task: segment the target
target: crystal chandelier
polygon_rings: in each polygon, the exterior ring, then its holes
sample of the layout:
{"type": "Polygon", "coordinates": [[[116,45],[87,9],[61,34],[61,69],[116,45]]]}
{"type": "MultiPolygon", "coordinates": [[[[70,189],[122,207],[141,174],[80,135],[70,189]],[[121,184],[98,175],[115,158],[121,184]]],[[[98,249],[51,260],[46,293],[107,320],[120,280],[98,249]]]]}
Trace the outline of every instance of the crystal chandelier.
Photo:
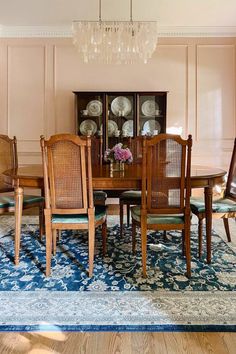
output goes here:
{"type": "Polygon", "coordinates": [[[156,48],[158,34],[157,29],[157,23],[153,21],[133,21],[132,16],[132,0],[130,0],[130,21],[102,21],[101,14],[101,0],[99,0],[99,21],[73,21],[72,29],[73,31],[73,42],[84,63],[92,63],[123,64],[129,64],[142,62],[146,63],[151,57],[156,48]]]}

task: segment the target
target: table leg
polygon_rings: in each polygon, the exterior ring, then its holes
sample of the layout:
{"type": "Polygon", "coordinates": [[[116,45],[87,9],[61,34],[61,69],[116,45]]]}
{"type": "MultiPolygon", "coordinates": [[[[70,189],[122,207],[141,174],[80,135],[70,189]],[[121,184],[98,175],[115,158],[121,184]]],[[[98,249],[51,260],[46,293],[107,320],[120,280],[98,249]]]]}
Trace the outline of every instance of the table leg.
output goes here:
{"type": "Polygon", "coordinates": [[[204,191],[205,197],[205,206],[206,226],[206,236],[207,254],[207,263],[210,264],[211,262],[211,246],[212,226],[212,200],[213,190],[212,186],[207,186],[209,187],[205,187],[204,191]]]}
{"type": "Polygon", "coordinates": [[[19,263],[19,256],[20,246],[21,226],[22,219],[23,201],[23,188],[22,188],[18,186],[18,187],[15,188],[15,265],[18,265],[19,263]]]}

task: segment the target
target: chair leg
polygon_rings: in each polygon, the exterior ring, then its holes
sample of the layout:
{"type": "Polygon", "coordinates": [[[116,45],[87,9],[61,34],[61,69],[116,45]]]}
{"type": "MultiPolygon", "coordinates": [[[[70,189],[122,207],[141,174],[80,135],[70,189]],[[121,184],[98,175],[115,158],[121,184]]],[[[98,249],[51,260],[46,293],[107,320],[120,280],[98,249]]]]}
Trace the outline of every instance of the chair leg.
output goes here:
{"type": "Polygon", "coordinates": [[[107,222],[105,219],[105,221],[102,225],[102,242],[103,252],[103,256],[105,256],[107,251],[107,222]]]}
{"type": "Polygon", "coordinates": [[[136,248],[136,224],[134,220],[132,218],[132,251],[134,255],[136,248]]]}
{"type": "Polygon", "coordinates": [[[203,229],[203,219],[199,218],[198,229],[198,240],[199,248],[198,252],[199,250],[198,254],[199,252],[199,258],[201,258],[202,254],[202,239],[203,233],[202,235],[203,229]]]}
{"type": "Polygon", "coordinates": [[[52,231],[52,235],[53,241],[52,239],[53,245],[53,254],[55,257],[56,253],[56,249],[57,235],[57,231],[58,230],[54,229],[52,231]]]}
{"type": "Polygon", "coordinates": [[[187,276],[189,279],[191,276],[191,254],[190,237],[190,221],[189,223],[189,227],[187,224],[185,231],[185,246],[186,258],[187,276]]]}
{"type": "Polygon", "coordinates": [[[58,230],[58,240],[62,239],[61,238],[61,231],[63,230],[58,230]]]}
{"type": "Polygon", "coordinates": [[[163,237],[165,243],[167,240],[167,232],[165,229],[163,232],[163,237]]]}
{"type": "Polygon", "coordinates": [[[130,224],[130,206],[131,205],[127,204],[127,225],[129,228],[130,224]]]}
{"type": "Polygon", "coordinates": [[[223,218],[224,225],[227,237],[228,242],[231,242],[231,238],[230,231],[229,227],[228,218],[223,218]]]}
{"type": "Polygon", "coordinates": [[[94,222],[92,223],[90,223],[88,232],[89,236],[89,277],[92,277],[93,273],[94,261],[94,256],[95,238],[95,231],[94,222]]]}
{"type": "Polygon", "coordinates": [[[120,201],[120,236],[122,239],[123,235],[123,202],[120,201]]]}
{"type": "Polygon", "coordinates": [[[143,276],[145,277],[147,276],[146,267],[147,248],[147,227],[146,223],[142,222],[141,223],[141,235],[142,253],[142,258],[143,276]]]}
{"type": "Polygon", "coordinates": [[[39,226],[40,240],[42,240],[44,229],[44,206],[40,205],[42,206],[39,206],[39,226]]]}
{"type": "Polygon", "coordinates": [[[182,233],[182,256],[185,256],[185,231],[183,228],[182,233]]]}
{"type": "Polygon", "coordinates": [[[22,217],[23,201],[23,189],[20,187],[19,187],[15,189],[15,234],[15,265],[18,265],[19,263],[20,244],[21,228],[22,217]]]}
{"type": "Polygon", "coordinates": [[[50,214],[49,216],[45,214],[46,236],[46,276],[49,276],[51,272],[51,262],[52,244],[52,235],[51,222],[51,218],[50,214]]]}

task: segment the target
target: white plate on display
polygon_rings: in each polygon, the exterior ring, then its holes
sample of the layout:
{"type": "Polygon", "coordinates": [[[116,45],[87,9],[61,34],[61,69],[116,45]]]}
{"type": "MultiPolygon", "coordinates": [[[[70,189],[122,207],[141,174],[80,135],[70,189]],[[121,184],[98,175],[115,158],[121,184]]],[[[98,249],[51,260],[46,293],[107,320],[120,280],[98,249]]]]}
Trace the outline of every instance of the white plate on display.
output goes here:
{"type": "Polygon", "coordinates": [[[81,123],[79,128],[81,133],[81,134],[87,136],[90,132],[92,136],[93,135],[96,133],[97,129],[97,124],[92,120],[88,119],[86,120],[85,120],[81,123]]]}
{"type": "Polygon", "coordinates": [[[159,111],[159,107],[157,103],[153,100],[148,100],[144,102],[141,107],[141,110],[144,116],[150,116],[148,117],[153,116],[153,118],[156,114],[156,111],[159,111]]]}
{"type": "Polygon", "coordinates": [[[88,115],[93,116],[100,116],[102,113],[102,102],[101,102],[98,100],[94,100],[90,101],[87,105],[86,108],[88,111],[88,115]]]}
{"type": "Polygon", "coordinates": [[[133,120],[129,120],[125,122],[122,127],[122,132],[123,136],[132,137],[133,137],[133,120]]]}
{"type": "Polygon", "coordinates": [[[157,130],[159,134],[161,130],[161,127],[158,121],[153,120],[149,120],[145,122],[143,126],[143,129],[142,129],[145,134],[149,134],[153,135],[154,131],[157,130]]]}
{"type": "Polygon", "coordinates": [[[122,96],[118,96],[112,101],[111,106],[111,110],[115,116],[126,116],[132,111],[132,107],[131,102],[127,97],[122,96]]]}
{"type": "MultiPolygon", "coordinates": [[[[118,126],[116,122],[112,120],[108,120],[108,124],[107,129],[108,137],[110,137],[114,136],[116,131],[118,131],[118,126]]],[[[101,124],[100,130],[103,131],[103,125],[101,124]]]]}

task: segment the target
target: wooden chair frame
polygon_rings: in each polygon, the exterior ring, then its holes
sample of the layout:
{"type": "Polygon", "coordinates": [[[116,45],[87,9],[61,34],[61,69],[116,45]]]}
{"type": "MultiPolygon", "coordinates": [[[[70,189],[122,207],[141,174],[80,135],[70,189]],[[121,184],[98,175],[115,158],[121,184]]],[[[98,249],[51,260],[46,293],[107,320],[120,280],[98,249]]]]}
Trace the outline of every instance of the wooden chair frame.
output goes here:
{"type": "Polygon", "coordinates": [[[95,219],[95,211],[93,201],[92,176],[91,153],[91,138],[83,139],[78,136],[69,134],[60,134],[52,136],[47,142],[42,135],[41,138],[41,145],[43,161],[44,179],[46,205],[44,209],[46,229],[46,276],[50,276],[51,266],[52,240],[54,247],[54,253],[55,255],[56,235],[56,231],[68,229],[75,230],[82,229],[87,229],[89,236],[89,276],[91,277],[93,273],[94,252],[95,242],[95,228],[102,224],[103,253],[106,253],[106,217],[103,218],[97,221],[95,219]],[[52,162],[52,154],[51,150],[53,145],[62,141],[70,142],[81,148],[82,187],[83,191],[82,199],[83,201],[83,207],[79,209],[60,209],[56,207],[55,200],[54,174],[52,162]],[[88,223],[52,223],[52,214],[84,214],[88,215],[88,223]],[[86,166],[86,154],[87,156],[87,169],[86,166]]]}
{"type": "Polygon", "coordinates": [[[191,213],[190,206],[191,184],[190,185],[191,169],[191,158],[192,138],[190,134],[187,140],[183,140],[179,135],[163,134],[159,134],[159,135],[149,140],[144,138],[143,143],[142,182],[141,218],[139,222],[132,218],[132,235],[133,253],[135,250],[136,226],[141,227],[141,238],[143,275],[146,276],[147,239],[147,229],[168,231],[169,230],[182,230],[183,240],[183,249],[185,250],[187,269],[187,276],[191,277],[191,259],[190,236],[190,227],[191,221],[190,217],[191,213]],[[155,209],[151,208],[151,169],[149,168],[151,161],[150,162],[151,155],[149,152],[150,148],[163,140],[167,140],[170,139],[175,141],[182,146],[183,149],[181,165],[181,199],[179,208],[167,208],[163,209],[161,208],[155,209]],[[185,222],[182,224],[147,224],[147,214],[178,214],[183,213],[185,222]]]}
{"type": "MultiPolygon", "coordinates": [[[[16,169],[17,171],[18,165],[17,142],[15,135],[12,139],[5,135],[0,134],[0,142],[1,140],[9,144],[11,152],[12,164],[12,169],[16,169]]],[[[44,202],[42,202],[36,201],[38,202],[27,204],[23,204],[23,210],[29,209],[31,208],[38,207],[39,209],[39,222],[40,234],[40,238],[42,238],[44,221],[43,212],[44,206],[44,202]]],[[[14,258],[15,266],[19,264],[20,242],[20,233],[15,232],[15,241],[14,245],[15,249],[15,260],[14,258]]],[[[16,220],[20,219],[21,220],[22,215],[18,215],[18,208],[15,207],[17,206],[10,206],[8,207],[0,208],[0,213],[1,215],[5,213],[16,213],[15,218],[16,220]]],[[[4,186],[0,186],[0,193],[12,192],[14,189],[13,185],[2,185],[4,186]]],[[[16,203],[18,202],[17,200],[16,203]]]]}
{"type": "MultiPolygon", "coordinates": [[[[124,205],[126,205],[127,219],[127,226],[130,226],[130,206],[133,205],[140,205],[141,203],[141,197],[140,199],[140,203],[137,203],[137,198],[134,198],[130,197],[129,200],[125,199],[127,200],[122,199],[122,192],[119,198],[120,216],[120,237],[123,237],[123,229],[124,209],[124,205]]],[[[142,158],[140,159],[136,158],[137,153],[136,148],[137,150],[137,142],[139,143],[140,141],[142,150],[142,146],[143,136],[138,136],[136,137],[130,137],[125,139],[124,141],[131,150],[135,158],[133,162],[134,163],[142,163],[142,158]]]]}
{"type": "MultiPolygon", "coordinates": [[[[230,164],[228,177],[224,197],[232,200],[236,202],[236,197],[230,192],[232,181],[234,176],[233,175],[234,164],[236,160],[236,139],[235,137],[233,151],[230,164]]],[[[217,219],[223,219],[224,226],[228,242],[231,242],[231,238],[228,219],[231,218],[236,218],[236,212],[227,212],[223,213],[213,212],[212,214],[212,218],[217,219]]],[[[205,212],[199,212],[193,211],[193,213],[197,216],[199,220],[198,227],[198,238],[199,246],[198,253],[200,259],[202,255],[202,254],[203,226],[203,221],[206,217],[206,216],[205,212]]]]}

